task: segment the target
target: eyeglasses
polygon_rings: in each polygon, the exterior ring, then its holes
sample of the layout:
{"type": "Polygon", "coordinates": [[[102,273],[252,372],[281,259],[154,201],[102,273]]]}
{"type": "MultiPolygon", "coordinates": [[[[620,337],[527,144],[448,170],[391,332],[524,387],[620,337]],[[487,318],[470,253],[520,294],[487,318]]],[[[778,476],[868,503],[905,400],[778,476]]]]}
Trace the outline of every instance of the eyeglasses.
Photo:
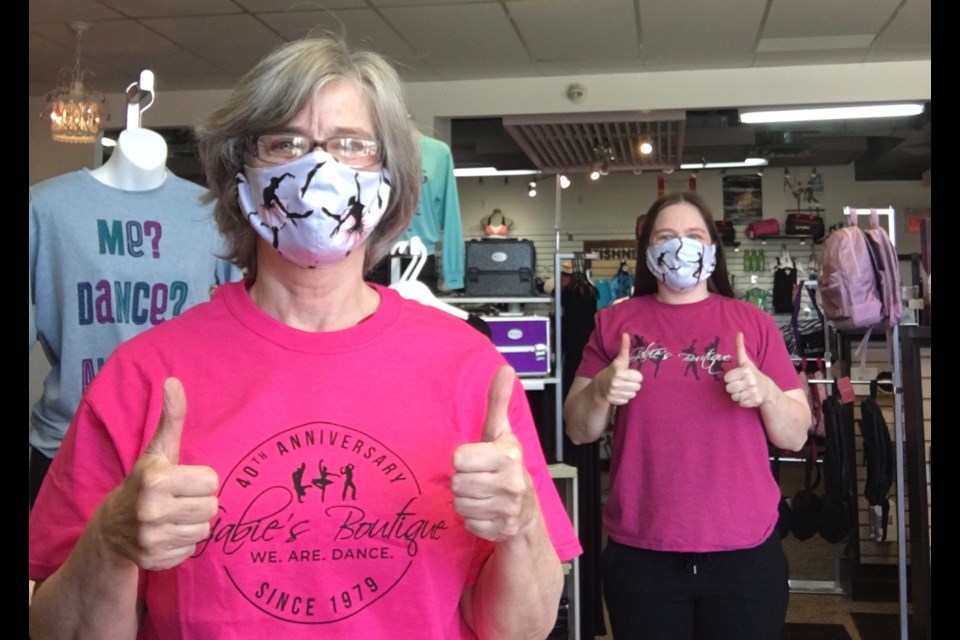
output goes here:
{"type": "Polygon", "coordinates": [[[253,152],[259,159],[272,164],[281,164],[295,160],[311,152],[318,147],[324,150],[344,165],[358,169],[368,168],[382,161],[380,146],[377,141],[367,139],[350,137],[334,137],[322,142],[298,134],[282,133],[278,134],[264,134],[254,138],[253,152]]]}

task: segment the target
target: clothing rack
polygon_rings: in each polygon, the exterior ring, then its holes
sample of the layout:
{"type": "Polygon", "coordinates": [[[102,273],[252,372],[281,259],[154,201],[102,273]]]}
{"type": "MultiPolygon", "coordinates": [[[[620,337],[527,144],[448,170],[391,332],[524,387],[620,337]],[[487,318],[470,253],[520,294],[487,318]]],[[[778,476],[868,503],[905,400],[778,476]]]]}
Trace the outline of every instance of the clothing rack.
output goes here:
{"type": "MultiPolygon", "coordinates": [[[[893,358],[894,428],[894,444],[896,464],[897,533],[898,539],[898,592],[900,631],[900,640],[907,640],[909,636],[907,602],[907,570],[905,517],[904,438],[902,367],[900,342],[900,326],[895,324],[892,328],[889,347],[893,358]]],[[[879,216],[887,216],[888,227],[887,232],[892,244],[896,248],[895,210],[891,207],[879,209],[844,207],[844,219],[851,214],[869,216],[874,212],[879,216]]]]}

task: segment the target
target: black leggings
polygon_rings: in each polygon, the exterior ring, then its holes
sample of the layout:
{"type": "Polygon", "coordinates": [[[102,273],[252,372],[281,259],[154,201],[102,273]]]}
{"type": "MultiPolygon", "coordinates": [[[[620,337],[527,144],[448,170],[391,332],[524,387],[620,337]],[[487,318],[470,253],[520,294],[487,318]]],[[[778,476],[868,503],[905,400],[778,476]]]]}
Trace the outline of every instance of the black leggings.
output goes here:
{"type": "Polygon", "coordinates": [[[776,529],[762,545],[751,549],[705,553],[676,553],[651,551],[622,545],[610,540],[602,553],[601,566],[603,591],[615,640],[780,640],[787,610],[789,593],[787,560],[782,548],[779,534],[776,529]]]}

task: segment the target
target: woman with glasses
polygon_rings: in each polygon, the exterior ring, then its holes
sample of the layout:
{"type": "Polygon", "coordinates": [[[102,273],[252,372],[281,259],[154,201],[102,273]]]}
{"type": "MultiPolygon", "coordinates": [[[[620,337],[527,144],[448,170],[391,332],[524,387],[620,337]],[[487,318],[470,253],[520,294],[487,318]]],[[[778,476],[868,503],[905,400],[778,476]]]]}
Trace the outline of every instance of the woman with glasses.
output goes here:
{"type": "Polygon", "coordinates": [[[407,227],[419,196],[420,161],[397,74],[376,54],[349,51],[337,40],[311,39],[287,44],[262,60],[199,129],[199,145],[217,221],[246,280],[217,289],[214,299],[118,348],[90,386],[31,515],[30,573],[39,582],[31,607],[31,637],[163,638],[543,638],[554,627],[563,581],[560,561],[580,554],[580,547],[549,474],[520,382],[487,338],[459,319],[362,280],[407,227]]]}
{"type": "Polygon", "coordinates": [[[565,428],[573,443],[597,441],[614,419],[609,492],[603,516],[609,540],[601,556],[601,578],[613,634],[617,640],[780,640],[788,602],[788,569],[778,530],[780,490],[771,472],[767,445],[797,451],[804,445],[812,416],[778,327],[766,312],[732,296],[723,250],[709,207],[696,193],[670,193],[653,202],[638,238],[638,256],[633,297],[599,311],[564,405],[565,428]]]}

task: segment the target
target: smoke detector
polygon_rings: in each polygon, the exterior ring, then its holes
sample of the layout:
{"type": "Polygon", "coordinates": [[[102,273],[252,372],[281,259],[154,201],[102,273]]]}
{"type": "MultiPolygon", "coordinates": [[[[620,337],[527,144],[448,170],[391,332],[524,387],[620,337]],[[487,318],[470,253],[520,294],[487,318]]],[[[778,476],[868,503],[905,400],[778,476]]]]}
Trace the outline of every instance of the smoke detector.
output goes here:
{"type": "Polygon", "coordinates": [[[583,84],[575,83],[568,86],[567,91],[567,96],[570,101],[576,103],[581,102],[585,96],[586,90],[583,84]]]}

